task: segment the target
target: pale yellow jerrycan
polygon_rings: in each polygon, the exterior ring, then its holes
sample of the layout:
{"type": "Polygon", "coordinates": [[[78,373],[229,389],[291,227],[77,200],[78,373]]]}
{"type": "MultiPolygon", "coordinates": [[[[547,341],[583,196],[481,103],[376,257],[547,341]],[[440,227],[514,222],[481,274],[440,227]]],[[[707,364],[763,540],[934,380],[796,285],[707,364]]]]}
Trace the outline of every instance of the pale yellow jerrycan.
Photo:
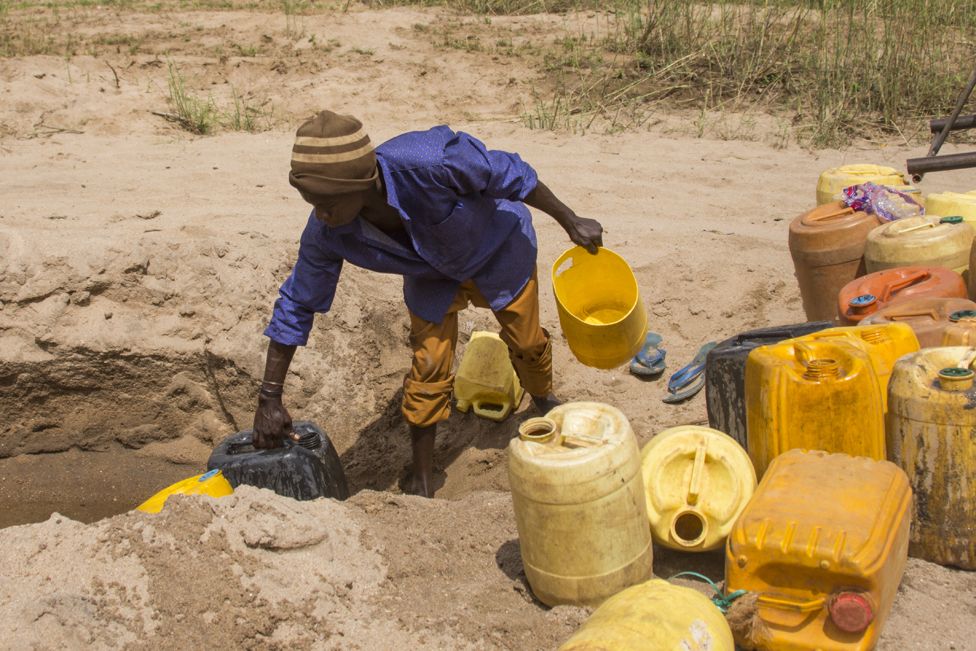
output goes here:
{"type": "Polygon", "coordinates": [[[559,647],[560,651],[734,651],[733,635],[722,612],[706,596],[691,588],[674,585],[660,579],[654,579],[626,589],[610,598],[589,617],[572,637],[559,647]]]}
{"type": "Polygon", "coordinates": [[[708,551],[723,545],[733,524],[751,497],[757,483],[755,471],[746,451],[733,439],[720,431],[705,427],[688,425],[666,429],[652,438],[642,449],[642,472],[652,536],[656,542],[668,548],[686,551],[708,551]]]}
{"type": "Polygon", "coordinates": [[[822,339],[810,341],[791,340],[754,349],[747,358],[745,381],[748,449],[758,477],[762,477],[770,462],[779,455],[793,448],[838,452],[877,459],[885,459],[885,441],[882,391],[870,357],[859,345],[840,339],[822,339]]]}
{"type": "Polygon", "coordinates": [[[792,450],[775,459],[731,532],[726,550],[726,592],[745,590],[755,596],[759,625],[748,631],[733,629],[736,640],[745,647],[789,651],[867,651],[874,649],[892,606],[907,563],[911,499],[911,490],[905,473],[893,463],[824,452],[792,450]]]}
{"type": "Polygon", "coordinates": [[[976,358],[976,347],[945,347],[928,349],[904,358],[897,363],[890,384],[890,411],[888,417],[888,457],[909,475],[914,492],[914,511],[911,532],[911,554],[932,562],[976,571],[976,443],[973,438],[976,427],[976,389],[973,382],[973,363],[976,358]]]}
{"type": "Polygon", "coordinates": [[[204,495],[215,498],[229,495],[233,493],[233,488],[218,468],[202,474],[185,479],[173,484],[157,493],[138,506],[137,510],[149,513],[157,513],[162,510],[168,498],[173,494],[192,495],[204,495]]]}
{"type": "Polygon", "coordinates": [[[454,380],[454,392],[458,411],[465,412],[472,408],[476,415],[494,421],[501,421],[519,406],[524,392],[510,359],[508,347],[495,332],[473,331],[465,349],[454,380]]]}
{"type": "Polygon", "coordinates": [[[860,348],[868,355],[871,366],[877,378],[881,392],[883,410],[887,410],[887,388],[890,376],[895,363],[900,357],[919,350],[920,344],[912,327],[905,323],[887,323],[874,325],[842,326],[826,329],[796,338],[792,341],[802,342],[809,341],[844,340],[860,348]]]}
{"type": "Polygon", "coordinates": [[[926,214],[943,217],[960,216],[969,224],[976,227],[976,190],[964,193],[952,192],[934,193],[927,196],[926,203],[926,214]]]}
{"type": "Polygon", "coordinates": [[[941,342],[941,346],[976,346],[976,309],[966,309],[952,312],[949,316],[949,321],[943,332],[941,342]]]}
{"type": "Polygon", "coordinates": [[[921,216],[901,219],[878,226],[869,233],[865,250],[865,266],[868,273],[904,266],[935,266],[949,268],[963,276],[967,282],[970,263],[970,252],[976,231],[959,217],[940,217],[921,216]]]}
{"type": "Polygon", "coordinates": [[[550,411],[544,418],[529,419],[520,426],[520,436],[510,442],[508,449],[508,469],[522,559],[528,582],[535,596],[546,605],[569,604],[597,605],[622,589],[651,578],[652,544],[640,471],[640,452],[628,420],[618,409],[602,403],[580,402],[564,404],[550,411]]]}
{"type": "Polygon", "coordinates": [[[904,190],[903,186],[907,185],[902,175],[895,168],[871,164],[851,164],[828,169],[822,172],[818,180],[816,194],[818,206],[840,199],[842,191],[846,188],[855,185],[870,182],[880,185],[892,186],[900,190],[904,190]]]}
{"type": "Polygon", "coordinates": [[[612,250],[601,247],[595,255],[577,246],[564,252],[553,264],[552,279],[560,325],[572,353],[583,364],[596,368],[611,369],[631,360],[644,343],[647,331],[647,315],[634,274],[626,261],[612,250]]]}

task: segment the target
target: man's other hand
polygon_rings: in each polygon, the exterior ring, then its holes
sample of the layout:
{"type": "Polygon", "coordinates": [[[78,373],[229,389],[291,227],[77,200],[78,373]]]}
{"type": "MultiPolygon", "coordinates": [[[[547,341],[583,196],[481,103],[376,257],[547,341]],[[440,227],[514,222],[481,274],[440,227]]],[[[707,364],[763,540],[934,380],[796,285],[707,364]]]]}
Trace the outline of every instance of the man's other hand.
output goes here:
{"type": "Polygon", "coordinates": [[[602,237],[603,229],[601,224],[596,220],[577,216],[570,223],[566,229],[572,242],[584,248],[591,254],[596,254],[599,247],[603,247],[602,237]]]}

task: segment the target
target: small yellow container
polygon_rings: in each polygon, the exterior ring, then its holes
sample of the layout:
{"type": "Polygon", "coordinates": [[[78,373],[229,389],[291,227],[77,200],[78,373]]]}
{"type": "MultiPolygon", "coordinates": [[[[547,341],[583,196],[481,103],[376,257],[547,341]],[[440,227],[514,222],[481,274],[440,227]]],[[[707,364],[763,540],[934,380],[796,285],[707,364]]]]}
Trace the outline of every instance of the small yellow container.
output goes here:
{"type": "Polygon", "coordinates": [[[895,168],[870,164],[852,164],[828,169],[822,172],[818,180],[816,195],[818,206],[839,199],[842,192],[845,188],[867,182],[872,182],[879,185],[893,186],[902,191],[901,186],[907,186],[903,177],[895,168]]]}
{"type": "Polygon", "coordinates": [[[166,488],[157,493],[138,506],[137,510],[149,513],[157,513],[161,511],[167,499],[173,494],[194,495],[204,495],[216,498],[233,494],[233,488],[218,468],[199,475],[185,479],[166,488]]]}
{"type": "Polygon", "coordinates": [[[535,596],[546,605],[569,604],[597,605],[622,589],[651,578],[652,544],[640,471],[640,449],[626,417],[615,408],[598,402],[567,403],[550,411],[545,418],[529,419],[520,426],[520,435],[508,445],[508,469],[522,559],[528,582],[535,596]]]}
{"type": "Polygon", "coordinates": [[[500,421],[507,417],[520,403],[524,392],[510,360],[508,347],[495,332],[473,331],[465,349],[454,380],[454,390],[458,411],[465,412],[472,408],[476,415],[494,421],[500,421]]]}
{"type": "Polygon", "coordinates": [[[946,267],[962,275],[968,281],[971,248],[976,231],[968,224],[957,220],[953,223],[947,218],[922,216],[902,219],[880,225],[869,233],[865,253],[865,265],[868,273],[898,267],[918,265],[946,267]]]}
{"type": "Polygon", "coordinates": [[[897,363],[890,383],[890,410],[888,418],[888,457],[909,475],[914,492],[914,510],[911,537],[911,554],[929,561],[976,571],[976,444],[972,438],[976,428],[976,410],[972,409],[974,400],[973,363],[976,358],[976,348],[960,346],[928,349],[904,358],[897,363]]]}
{"type": "Polygon", "coordinates": [[[721,611],[705,596],[693,589],[671,584],[661,579],[654,579],[624,590],[610,598],[593,613],[570,639],[559,647],[560,651],[734,651],[734,643],[731,631],[721,611]]]}
{"type": "Polygon", "coordinates": [[[652,438],[642,449],[642,473],[652,537],[662,546],[684,551],[708,551],[723,545],[734,522],[753,494],[756,484],[756,475],[747,453],[735,440],[720,431],[704,427],[688,425],[666,429],[652,438]]]}
{"type": "Polygon", "coordinates": [[[956,346],[976,346],[976,310],[960,310],[949,314],[949,323],[944,330],[941,342],[941,347],[956,346]]]}
{"type": "Polygon", "coordinates": [[[929,194],[926,200],[926,214],[943,217],[959,215],[971,225],[976,227],[976,190],[965,193],[948,192],[929,194]]]}
{"type": "Polygon", "coordinates": [[[758,614],[767,632],[762,640],[735,640],[741,644],[758,642],[758,648],[788,651],[866,651],[875,647],[892,605],[907,562],[911,500],[911,490],[905,473],[892,463],[817,451],[809,452],[794,450],[779,456],[770,466],[754,496],[734,526],[726,551],[726,591],[746,590],[758,594],[758,614]]]}
{"type": "Polygon", "coordinates": [[[748,449],[758,477],[762,477],[770,462],[782,453],[794,448],[822,450],[880,459],[885,459],[885,441],[882,391],[870,357],[861,346],[839,338],[802,341],[792,340],[754,349],[747,358],[745,383],[748,449]]]}
{"type": "Polygon", "coordinates": [[[873,370],[878,379],[882,399],[883,409],[887,409],[887,388],[890,376],[896,361],[903,356],[919,350],[920,345],[915,333],[909,324],[902,323],[888,323],[875,325],[843,326],[826,329],[796,338],[792,341],[818,341],[842,339],[857,346],[867,353],[873,370]]]}
{"type": "Polygon", "coordinates": [[[609,249],[601,248],[595,256],[578,246],[564,252],[553,265],[552,278],[560,324],[572,352],[580,362],[588,366],[604,369],[614,368],[632,359],[643,344],[647,330],[647,316],[634,275],[625,260],[609,249]]]}

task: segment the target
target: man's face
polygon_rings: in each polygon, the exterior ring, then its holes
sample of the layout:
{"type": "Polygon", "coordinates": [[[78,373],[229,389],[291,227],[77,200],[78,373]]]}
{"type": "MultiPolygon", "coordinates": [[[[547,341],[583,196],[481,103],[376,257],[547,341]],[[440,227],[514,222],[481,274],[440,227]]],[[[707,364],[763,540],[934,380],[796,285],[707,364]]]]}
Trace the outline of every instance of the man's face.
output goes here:
{"type": "Polygon", "coordinates": [[[314,207],[316,219],[331,227],[341,226],[350,223],[359,215],[364,205],[363,192],[351,193],[327,196],[309,195],[305,193],[301,193],[304,199],[314,207]]]}

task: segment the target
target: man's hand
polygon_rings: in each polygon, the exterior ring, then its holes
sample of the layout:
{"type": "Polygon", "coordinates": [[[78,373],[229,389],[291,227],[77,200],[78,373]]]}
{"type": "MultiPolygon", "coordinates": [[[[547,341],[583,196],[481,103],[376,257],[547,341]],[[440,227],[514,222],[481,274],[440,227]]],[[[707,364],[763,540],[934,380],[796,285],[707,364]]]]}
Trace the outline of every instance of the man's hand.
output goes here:
{"type": "Polygon", "coordinates": [[[603,229],[601,224],[596,220],[577,216],[566,225],[566,230],[572,242],[584,248],[591,254],[596,254],[599,247],[603,247],[602,237],[603,229]]]}
{"type": "Polygon", "coordinates": [[[281,396],[270,396],[260,393],[258,405],[254,418],[253,429],[253,446],[258,449],[267,449],[281,447],[283,437],[287,436],[296,441],[298,437],[292,430],[292,418],[283,404],[281,396]]]}

